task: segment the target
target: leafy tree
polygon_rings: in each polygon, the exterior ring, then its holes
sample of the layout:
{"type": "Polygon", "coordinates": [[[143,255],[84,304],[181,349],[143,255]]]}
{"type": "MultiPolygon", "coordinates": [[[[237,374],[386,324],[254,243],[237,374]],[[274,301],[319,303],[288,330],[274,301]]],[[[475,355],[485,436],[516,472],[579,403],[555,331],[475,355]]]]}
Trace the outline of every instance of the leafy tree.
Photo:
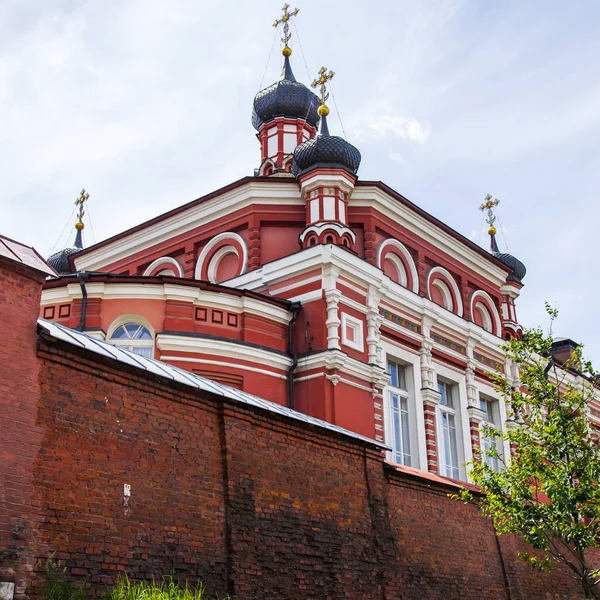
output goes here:
{"type": "MultiPolygon", "coordinates": [[[[481,498],[464,489],[456,498],[478,503],[483,513],[490,517],[498,534],[517,533],[538,552],[520,553],[521,557],[537,570],[550,570],[555,562],[564,564],[579,582],[586,598],[600,597],[600,570],[590,564],[587,549],[600,546],[600,447],[588,417],[588,403],[595,391],[597,375],[592,365],[583,359],[581,349],[575,350],[570,360],[562,366],[552,359],[552,327],[548,334],[538,328],[525,331],[522,340],[511,340],[503,346],[509,358],[519,366],[520,387],[515,390],[507,376],[496,377],[497,387],[507,403],[508,419],[504,434],[485,425],[481,434],[500,443],[507,442],[511,449],[511,457],[504,462],[494,443],[487,443],[486,456],[499,458],[500,469],[496,472],[485,459],[482,451],[470,464],[472,481],[481,488],[481,498]]],[[[558,312],[545,304],[552,324],[558,312]]]]}

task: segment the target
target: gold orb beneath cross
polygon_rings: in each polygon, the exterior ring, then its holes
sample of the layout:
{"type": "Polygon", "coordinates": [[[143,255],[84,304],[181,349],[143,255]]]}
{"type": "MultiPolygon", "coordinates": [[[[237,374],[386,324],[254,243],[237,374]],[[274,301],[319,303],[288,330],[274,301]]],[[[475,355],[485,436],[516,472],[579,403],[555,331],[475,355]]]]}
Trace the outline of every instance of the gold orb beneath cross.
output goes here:
{"type": "Polygon", "coordinates": [[[84,223],[80,221],[79,221],[75,223],[75,228],[80,231],[84,229],[84,223]]]}
{"type": "Polygon", "coordinates": [[[497,233],[497,229],[492,225],[490,225],[490,227],[488,229],[488,234],[490,235],[494,235],[497,233]]]}
{"type": "Polygon", "coordinates": [[[319,116],[325,116],[329,115],[330,111],[328,107],[324,104],[321,104],[318,108],[318,110],[317,111],[319,116]]]}
{"type": "Polygon", "coordinates": [[[292,49],[286,45],[282,50],[282,54],[284,57],[288,57],[291,56],[292,52],[292,49]]]}

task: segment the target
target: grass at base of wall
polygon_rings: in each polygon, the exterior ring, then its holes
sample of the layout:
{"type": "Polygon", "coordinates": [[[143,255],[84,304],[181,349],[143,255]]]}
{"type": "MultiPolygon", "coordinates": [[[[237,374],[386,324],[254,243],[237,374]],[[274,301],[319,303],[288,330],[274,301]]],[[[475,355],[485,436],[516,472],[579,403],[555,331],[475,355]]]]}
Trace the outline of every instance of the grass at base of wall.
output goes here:
{"type": "MultiPolygon", "coordinates": [[[[113,585],[109,588],[104,596],[106,600],[208,600],[204,593],[204,589],[201,583],[194,587],[190,587],[187,582],[182,586],[175,581],[172,576],[163,577],[160,581],[132,581],[127,577],[118,577],[113,585]]],[[[65,578],[66,568],[62,566],[60,561],[54,560],[54,553],[43,563],[48,579],[44,596],[45,600],[89,600],[90,596],[87,589],[70,581],[65,578]]]]}

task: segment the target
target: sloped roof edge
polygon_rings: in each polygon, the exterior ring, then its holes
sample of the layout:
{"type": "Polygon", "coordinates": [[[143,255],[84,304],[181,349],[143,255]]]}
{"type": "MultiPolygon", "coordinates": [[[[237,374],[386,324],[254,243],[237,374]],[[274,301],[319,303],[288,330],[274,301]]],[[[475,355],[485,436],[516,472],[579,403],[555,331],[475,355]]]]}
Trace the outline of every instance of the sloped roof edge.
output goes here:
{"type": "Polygon", "coordinates": [[[95,339],[81,332],[66,327],[54,322],[39,318],[38,325],[47,338],[54,338],[80,349],[88,351],[132,367],[137,368],[174,382],[226,398],[242,405],[248,406],[281,416],[360,441],[383,450],[388,450],[387,446],[374,440],[321,420],[274,403],[250,394],[210,380],[155,359],[150,359],[100,340],[95,339]]]}

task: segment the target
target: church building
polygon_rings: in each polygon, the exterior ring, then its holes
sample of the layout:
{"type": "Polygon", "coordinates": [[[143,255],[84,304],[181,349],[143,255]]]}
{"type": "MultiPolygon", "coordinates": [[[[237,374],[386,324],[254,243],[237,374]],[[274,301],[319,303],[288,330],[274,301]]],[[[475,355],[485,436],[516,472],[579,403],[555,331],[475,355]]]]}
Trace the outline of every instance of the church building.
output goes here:
{"type": "Polygon", "coordinates": [[[87,193],[81,192],[75,245],[48,258],[60,276],[48,279],[43,288],[40,317],[259,397],[386,444],[390,463],[465,482],[467,475],[464,465],[483,442],[479,431],[484,421],[502,429],[507,412],[489,377],[500,370],[518,379],[499,347],[503,340],[522,335],[515,308],[526,270],[521,262],[497,247],[494,210],[497,203],[488,195],[482,206],[489,224],[490,250],[483,249],[382,182],[360,180],[360,150],[328,128],[328,83],[335,73],[323,67],[309,86],[297,80],[292,69],[290,19],[298,13],[285,6],[281,19],[283,67],[280,79],[255,95],[251,117],[258,141],[255,173],[85,249],[81,235],[87,193]]]}

